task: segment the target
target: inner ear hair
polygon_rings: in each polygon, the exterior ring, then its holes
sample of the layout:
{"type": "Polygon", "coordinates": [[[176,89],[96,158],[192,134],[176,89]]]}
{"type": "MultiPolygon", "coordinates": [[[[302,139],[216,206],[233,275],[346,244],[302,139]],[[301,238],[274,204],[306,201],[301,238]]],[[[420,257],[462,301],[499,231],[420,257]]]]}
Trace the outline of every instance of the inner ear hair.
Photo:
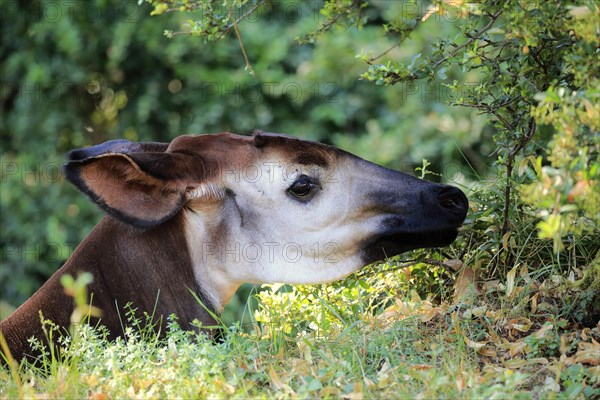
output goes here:
{"type": "Polygon", "coordinates": [[[189,184],[182,179],[160,179],[145,172],[128,154],[105,154],[80,161],[72,161],[66,164],[64,169],[67,179],[89,196],[91,200],[113,217],[127,224],[144,229],[160,225],[175,216],[182,208],[185,203],[185,189],[189,184]]]}
{"type": "Polygon", "coordinates": [[[212,183],[207,183],[188,189],[186,192],[186,198],[189,200],[210,198],[211,199],[223,199],[226,195],[226,190],[216,184],[212,183]]]}

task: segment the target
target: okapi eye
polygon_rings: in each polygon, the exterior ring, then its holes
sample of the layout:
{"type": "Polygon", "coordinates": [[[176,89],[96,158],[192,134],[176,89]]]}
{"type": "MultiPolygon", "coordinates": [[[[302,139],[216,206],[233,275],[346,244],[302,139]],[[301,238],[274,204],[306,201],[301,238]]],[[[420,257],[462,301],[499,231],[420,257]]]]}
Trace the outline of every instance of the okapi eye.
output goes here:
{"type": "Polygon", "coordinates": [[[312,190],[316,185],[309,177],[305,175],[300,175],[296,180],[290,187],[288,190],[290,192],[295,196],[300,198],[308,196],[312,190]]]}

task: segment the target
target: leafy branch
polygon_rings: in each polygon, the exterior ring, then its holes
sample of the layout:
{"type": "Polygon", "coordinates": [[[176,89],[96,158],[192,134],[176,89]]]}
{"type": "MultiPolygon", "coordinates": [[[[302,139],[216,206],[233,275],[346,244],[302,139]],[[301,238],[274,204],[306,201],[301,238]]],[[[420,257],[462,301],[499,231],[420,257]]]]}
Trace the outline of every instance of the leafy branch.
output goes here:
{"type": "MultiPolygon", "coordinates": [[[[361,78],[381,84],[393,85],[402,82],[411,81],[428,77],[434,77],[438,68],[446,63],[450,62],[462,51],[469,46],[476,42],[486,33],[491,29],[502,14],[502,9],[495,13],[487,15],[490,19],[486,25],[475,33],[463,32],[468,39],[460,45],[452,43],[454,50],[434,61],[429,60],[417,67],[412,67],[416,58],[414,58],[412,63],[408,66],[398,62],[394,62],[390,61],[385,64],[373,64],[373,62],[388,54],[393,49],[401,45],[409,36],[416,29],[424,22],[426,16],[414,19],[414,24],[410,29],[402,30],[400,39],[397,43],[377,56],[369,58],[364,56],[360,57],[369,65],[369,70],[360,76],[361,78]]],[[[489,43],[483,43],[481,48],[487,47],[489,43]]]]}
{"type": "MultiPolygon", "coordinates": [[[[489,14],[490,21],[480,30],[474,34],[468,33],[470,32],[465,32],[465,36],[469,39],[460,45],[455,47],[455,48],[452,52],[440,59],[431,66],[432,70],[436,70],[439,66],[448,61],[455,56],[461,51],[478,40],[487,32],[491,29],[498,19],[502,14],[502,9],[493,14],[489,14]]],[[[483,45],[482,48],[486,46],[487,45],[483,45]]]]}

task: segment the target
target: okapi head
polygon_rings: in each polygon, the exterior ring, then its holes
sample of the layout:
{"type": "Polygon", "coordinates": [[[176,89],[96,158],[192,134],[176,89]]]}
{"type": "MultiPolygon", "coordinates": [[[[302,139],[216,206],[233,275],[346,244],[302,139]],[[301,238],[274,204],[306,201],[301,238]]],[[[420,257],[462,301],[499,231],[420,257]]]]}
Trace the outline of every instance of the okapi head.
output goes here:
{"type": "Polygon", "coordinates": [[[90,289],[94,304],[103,310],[102,322],[116,336],[122,332],[119,316],[120,308],[129,301],[142,310],[164,316],[176,313],[182,326],[196,319],[208,324],[212,319],[192,294],[196,294],[209,309],[218,313],[242,283],[323,283],[340,279],[368,264],[416,248],[446,246],[454,240],[467,212],[468,201],[464,194],[454,187],[427,182],[374,164],[335,148],[282,135],[259,133],[251,137],[223,133],[212,135],[181,136],[168,143],[135,143],[119,140],[71,152],[64,170],[67,178],[109,214],[84,241],[61,270],[9,318],[0,324],[0,329],[21,358],[26,352],[20,344],[26,334],[39,334],[36,330],[26,329],[23,335],[14,332],[27,324],[39,326],[38,310],[68,327],[70,302],[62,293],[56,275],[87,270],[96,278],[90,289]]]}

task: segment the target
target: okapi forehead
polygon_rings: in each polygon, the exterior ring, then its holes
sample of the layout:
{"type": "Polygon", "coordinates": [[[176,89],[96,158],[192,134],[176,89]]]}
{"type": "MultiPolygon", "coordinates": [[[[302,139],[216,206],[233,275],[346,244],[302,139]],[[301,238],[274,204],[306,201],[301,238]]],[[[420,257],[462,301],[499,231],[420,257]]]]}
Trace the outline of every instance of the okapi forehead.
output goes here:
{"type": "Polygon", "coordinates": [[[220,134],[212,135],[190,135],[178,137],[172,141],[166,152],[173,152],[200,156],[207,161],[214,161],[222,166],[229,161],[236,164],[242,164],[256,162],[269,155],[275,153],[287,163],[293,164],[312,165],[327,167],[338,157],[348,154],[340,150],[320,143],[307,141],[279,134],[258,132],[253,136],[243,136],[225,132],[220,134]]]}
{"type": "Polygon", "coordinates": [[[278,134],[258,132],[254,137],[254,145],[258,148],[263,148],[278,152],[287,162],[304,165],[315,165],[323,167],[328,167],[336,158],[345,153],[338,149],[318,143],[307,141],[284,135],[278,134]]]}
{"type": "Polygon", "coordinates": [[[202,163],[202,168],[203,177],[202,181],[206,182],[212,179],[220,177],[227,171],[234,170],[241,166],[250,164],[256,162],[256,150],[252,144],[252,137],[233,134],[225,132],[218,134],[192,135],[179,136],[172,141],[167,150],[168,153],[178,153],[193,157],[202,163]]]}

